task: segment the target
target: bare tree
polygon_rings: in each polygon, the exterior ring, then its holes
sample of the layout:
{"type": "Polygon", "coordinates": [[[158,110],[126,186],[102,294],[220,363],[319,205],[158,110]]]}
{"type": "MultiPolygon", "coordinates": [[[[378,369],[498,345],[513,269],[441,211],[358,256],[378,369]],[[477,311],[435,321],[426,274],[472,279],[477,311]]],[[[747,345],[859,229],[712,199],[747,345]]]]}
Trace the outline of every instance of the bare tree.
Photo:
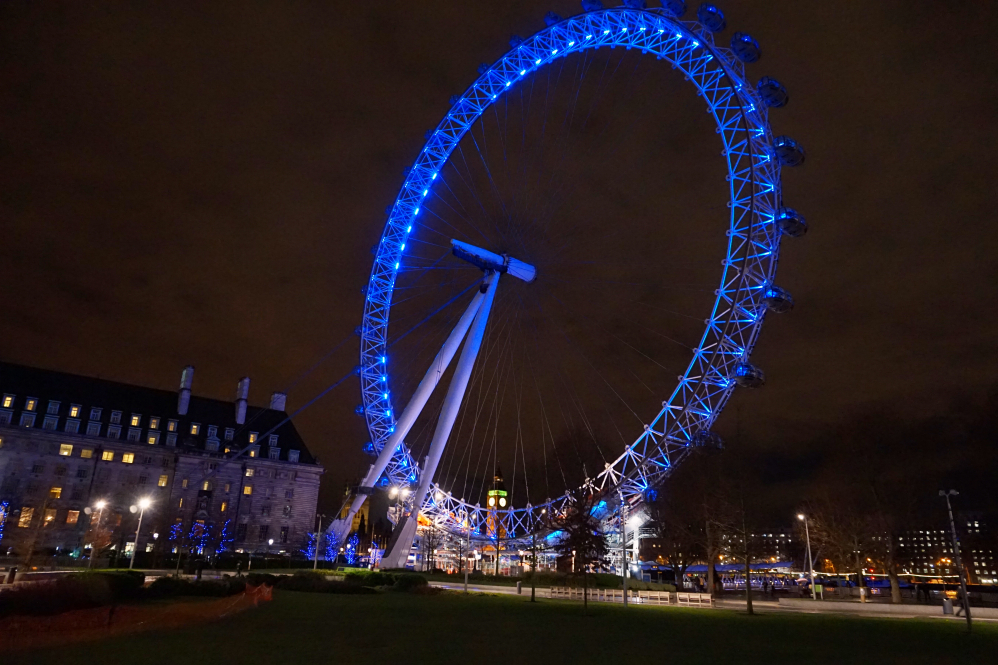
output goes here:
{"type": "Polygon", "coordinates": [[[583,579],[584,613],[588,610],[588,576],[591,569],[603,565],[607,559],[609,549],[600,520],[593,514],[598,506],[597,495],[588,488],[584,487],[573,492],[569,507],[562,514],[551,516],[550,527],[562,533],[555,547],[559,554],[572,557],[573,565],[572,574],[581,574],[583,579]]]}

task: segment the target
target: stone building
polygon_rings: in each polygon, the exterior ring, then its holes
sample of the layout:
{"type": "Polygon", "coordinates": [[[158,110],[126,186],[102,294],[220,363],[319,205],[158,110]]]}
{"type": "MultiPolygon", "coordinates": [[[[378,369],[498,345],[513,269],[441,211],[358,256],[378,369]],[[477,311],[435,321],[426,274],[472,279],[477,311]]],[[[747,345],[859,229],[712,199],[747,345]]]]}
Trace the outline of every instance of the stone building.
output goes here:
{"type": "Polygon", "coordinates": [[[161,553],[191,546],[205,555],[225,550],[260,552],[292,551],[303,545],[314,525],[322,465],[311,455],[285,411],[285,394],[273,393],[268,409],[248,405],[249,378],[239,381],[234,403],[192,395],[194,367],[184,368],[178,393],[0,362],[0,554],[79,553],[95,542],[125,552],[133,548],[138,518],[129,508],[148,498],[139,538],[139,550],[161,553]]]}

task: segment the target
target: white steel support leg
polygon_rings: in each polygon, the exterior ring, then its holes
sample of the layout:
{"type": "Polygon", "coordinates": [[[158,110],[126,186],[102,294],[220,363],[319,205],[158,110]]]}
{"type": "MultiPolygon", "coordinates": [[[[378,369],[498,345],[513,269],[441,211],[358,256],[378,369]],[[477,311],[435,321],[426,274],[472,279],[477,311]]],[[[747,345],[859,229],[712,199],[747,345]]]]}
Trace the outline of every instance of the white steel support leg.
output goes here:
{"type": "MultiPolygon", "coordinates": [[[[383,473],[399,445],[407,435],[451,362],[480,308],[486,294],[478,291],[436,356],[400,417],[395,424],[395,430],[383,447],[376,461],[370,468],[361,484],[361,488],[372,488],[383,473]]],[[[362,491],[353,500],[347,515],[332,522],[327,530],[327,540],[331,538],[336,540],[335,549],[340,548],[347,537],[355,515],[363,505],[368,495],[362,491]]]]}
{"type": "Polygon", "coordinates": [[[413,497],[412,511],[396,528],[389,550],[382,559],[382,568],[401,568],[405,566],[418,525],[418,514],[431,483],[462,404],[464,395],[478,354],[481,347],[500,276],[498,272],[492,272],[489,286],[457,365],[442,408],[424,467],[421,471],[419,485],[413,497]]]}

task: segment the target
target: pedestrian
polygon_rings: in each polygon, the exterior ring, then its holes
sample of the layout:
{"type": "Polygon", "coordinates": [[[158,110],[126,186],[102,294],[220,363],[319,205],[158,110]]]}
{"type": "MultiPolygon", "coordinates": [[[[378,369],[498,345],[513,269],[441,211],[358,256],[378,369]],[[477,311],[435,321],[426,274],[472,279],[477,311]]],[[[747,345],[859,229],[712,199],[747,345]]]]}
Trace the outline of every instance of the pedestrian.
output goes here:
{"type": "Polygon", "coordinates": [[[237,561],[236,568],[236,576],[239,577],[242,575],[242,563],[241,561],[237,561]]]}
{"type": "Polygon", "coordinates": [[[204,569],[204,563],[203,559],[199,559],[196,566],[196,581],[200,581],[202,577],[203,567],[204,569]]]}

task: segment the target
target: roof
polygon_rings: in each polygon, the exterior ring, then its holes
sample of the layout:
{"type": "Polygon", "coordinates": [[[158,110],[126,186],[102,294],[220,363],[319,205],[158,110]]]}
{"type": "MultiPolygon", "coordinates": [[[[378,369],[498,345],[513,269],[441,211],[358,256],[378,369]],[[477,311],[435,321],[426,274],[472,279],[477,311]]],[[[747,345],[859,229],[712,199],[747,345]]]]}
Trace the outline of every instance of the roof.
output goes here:
{"type": "MultiPolygon", "coordinates": [[[[179,452],[199,450],[205,451],[210,427],[216,427],[222,450],[228,445],[234,452],[248,445],[251,432],[256,433],[262,459],[269,459],[269,433],[279,436],[275,447],[281,449],[279,460],[288,460],[288,451],[298,450],[300,464],[317,464],[295,427],[284,411],[248,406],[244,425],[236,423],[236,403],[191,395],[186,416],[178,413],[178,392],[169,391],[9,363],[0,362],[0,394],[15,396],[11,408],[2,410],[15,412],[11,423],[16,425],[28,397],[38,399],[34,428],[42,429],[50,401],[58,401],[59,431],[63,431],[71,405],[82,406],[79,416],[81,433],[86,432],[86,424],[99,421],[102,425],[101,432],[105,436],[113,411],[121,412],[122,440],[129,428],[132,414],[141,416],[140,426],[144,431],[150,431],[150,417],[162,419],[157,431],[167,432],[168,421],[177,421],[177,435],[176,447],[179,452]],[[91,420],[91,411],[94,407],[102,410],[97,420],[91,420]],[[234,430],[231,442],[225,439],[226,428],[234,430]],[[193,434],[191,424],[200,424],[197,434],[193,434]]],[[[158,445],[165,445],[165,436],[158,445]]]]}

